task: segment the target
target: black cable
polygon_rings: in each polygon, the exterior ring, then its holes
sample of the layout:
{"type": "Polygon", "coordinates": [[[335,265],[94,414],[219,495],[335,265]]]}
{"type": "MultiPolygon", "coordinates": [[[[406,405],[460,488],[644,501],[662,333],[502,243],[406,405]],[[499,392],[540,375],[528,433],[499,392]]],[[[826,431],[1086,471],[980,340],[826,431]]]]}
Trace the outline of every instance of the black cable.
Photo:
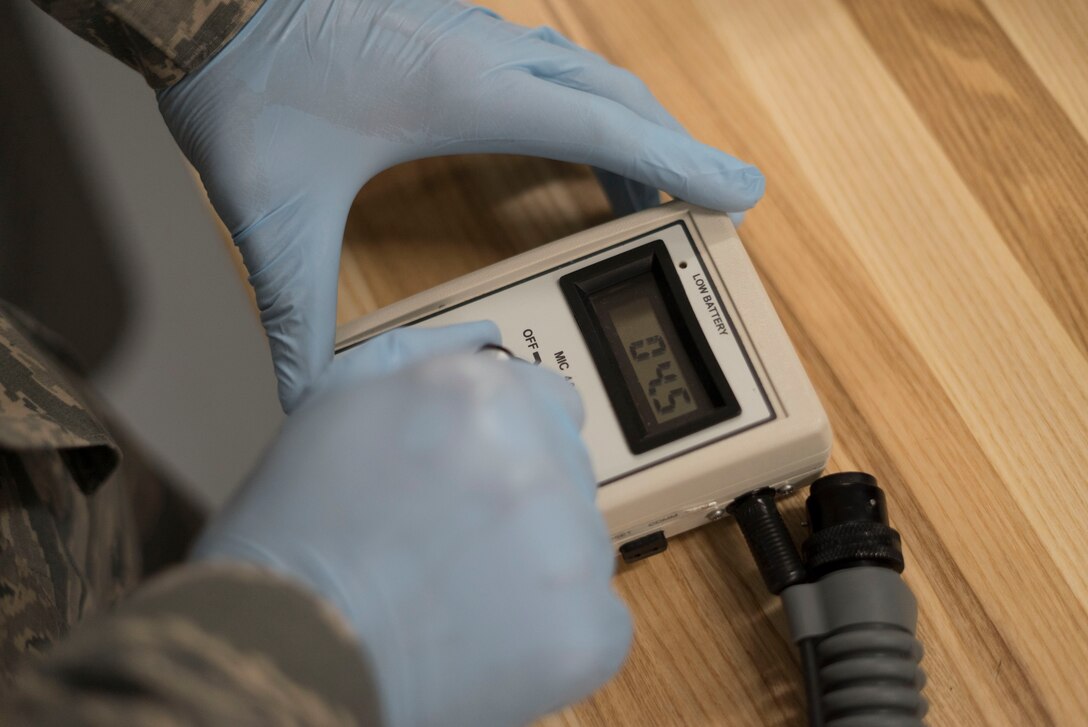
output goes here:
{"type": "Polygon", "coordinates": [[[821,692],[817,648],[818,640],[814,638],[808,638],[800,641],[798,645],[799,649],[806,697],[808,721],[809,727],[823,727],[824,723],[820,700],[821,692]]]}

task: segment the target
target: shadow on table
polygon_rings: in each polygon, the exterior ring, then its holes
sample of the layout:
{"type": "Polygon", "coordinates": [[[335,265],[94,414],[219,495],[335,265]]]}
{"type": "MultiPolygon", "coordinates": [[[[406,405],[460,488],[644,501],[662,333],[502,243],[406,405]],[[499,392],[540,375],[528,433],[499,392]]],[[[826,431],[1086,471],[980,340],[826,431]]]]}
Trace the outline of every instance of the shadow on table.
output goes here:
{"type": "Polygon", "coordinates": [[[382,306],[529,249],[607,221],[612,217],[605,197],[588,167],[529,157],[498,155],[474,155],[427,159],[396,166],[375,177],[358,195],[348,218],[342,262],[341,320],[360,314],[363,303],[345,292],[345,281],[361,275],[373,303],[382,306]]]}

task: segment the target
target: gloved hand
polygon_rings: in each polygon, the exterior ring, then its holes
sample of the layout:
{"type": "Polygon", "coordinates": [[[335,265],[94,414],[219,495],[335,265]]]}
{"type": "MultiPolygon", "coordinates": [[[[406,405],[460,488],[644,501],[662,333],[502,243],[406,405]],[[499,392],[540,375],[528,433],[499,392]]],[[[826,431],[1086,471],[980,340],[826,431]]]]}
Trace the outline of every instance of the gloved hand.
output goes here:
{"type": "Polygon", "coordinates": [[[515,725],[585,696],[619,668],[629,645],[631,626],[627,611],[609,587],[614,560],[607,531],[594,503],[595,482],[579,431],[583,412],[574,389],[560,377],[535,366],[474,353],[483,343],[500,341],[494,324],[482,323],[433,330],[399,330],[339,355],[297,409],[243,491],[197,543],[194,558],[255,562],[303,583],[332,602],[352,623],[376,671],[386,725],[515,725]]]}
{"type": "Polygon", "coordinates": [[[659,188],[688,201],[730,213],[750,208],[763,194],[763,178],[756,169],[690,138],[635,77],[545,28],[529,29],[505,22],[488,11],[445,0],[268,0],[229,44],[199,70],[159,95],[160,109],[180,147],[199,172],[213,203],[241,250],[269,338],[283,405],[288,411],[332,356],[339,256],[348,208],[361,186],[377,173],[404,160],[463,153],[516,153],[590,164],[611,172],[605,177],[611,198],[627,211],[648,205],[659,188]]]}

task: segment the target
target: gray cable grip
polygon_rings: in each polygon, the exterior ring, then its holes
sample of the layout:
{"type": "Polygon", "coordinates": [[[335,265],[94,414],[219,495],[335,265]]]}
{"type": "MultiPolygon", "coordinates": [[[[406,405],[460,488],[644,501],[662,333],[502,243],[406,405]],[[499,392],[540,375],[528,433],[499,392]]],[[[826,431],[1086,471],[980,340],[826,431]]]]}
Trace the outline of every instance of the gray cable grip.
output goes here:
{"type": "Polygon", "coordinates": [[[845,569],[831,573],[815,583],[800,584],[784,589],[781,593],[793,640],[798,642],[811,637],[820,637],[847,626],[876,623],[899,627],[914,634],[917,620],[917,607],[915,598],[898,573],[888,568],[863,566],[845,569]]]}

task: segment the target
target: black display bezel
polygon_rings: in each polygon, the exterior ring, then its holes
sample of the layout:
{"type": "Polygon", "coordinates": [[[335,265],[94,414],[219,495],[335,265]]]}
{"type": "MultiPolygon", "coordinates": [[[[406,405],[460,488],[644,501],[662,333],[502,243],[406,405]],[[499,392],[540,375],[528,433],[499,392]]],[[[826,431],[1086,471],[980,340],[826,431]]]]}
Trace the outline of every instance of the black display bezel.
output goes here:
{"type": "Polygon", "coordinates": [[[560,287],[594,361],[632,453],[640,454],[739,415],[741,407],[719,366],[693,312],[663,240],[656,240],[560,277],[560,287]],[[639,413],[628,383],[630,376],[622,367],[606,337],[600,317],[596,314],[591,298],[595,294],[647,273],[654,278],[680,345],[688,358],[711,402],[711,408],[695,411],[648,428],[639,413]]]}

